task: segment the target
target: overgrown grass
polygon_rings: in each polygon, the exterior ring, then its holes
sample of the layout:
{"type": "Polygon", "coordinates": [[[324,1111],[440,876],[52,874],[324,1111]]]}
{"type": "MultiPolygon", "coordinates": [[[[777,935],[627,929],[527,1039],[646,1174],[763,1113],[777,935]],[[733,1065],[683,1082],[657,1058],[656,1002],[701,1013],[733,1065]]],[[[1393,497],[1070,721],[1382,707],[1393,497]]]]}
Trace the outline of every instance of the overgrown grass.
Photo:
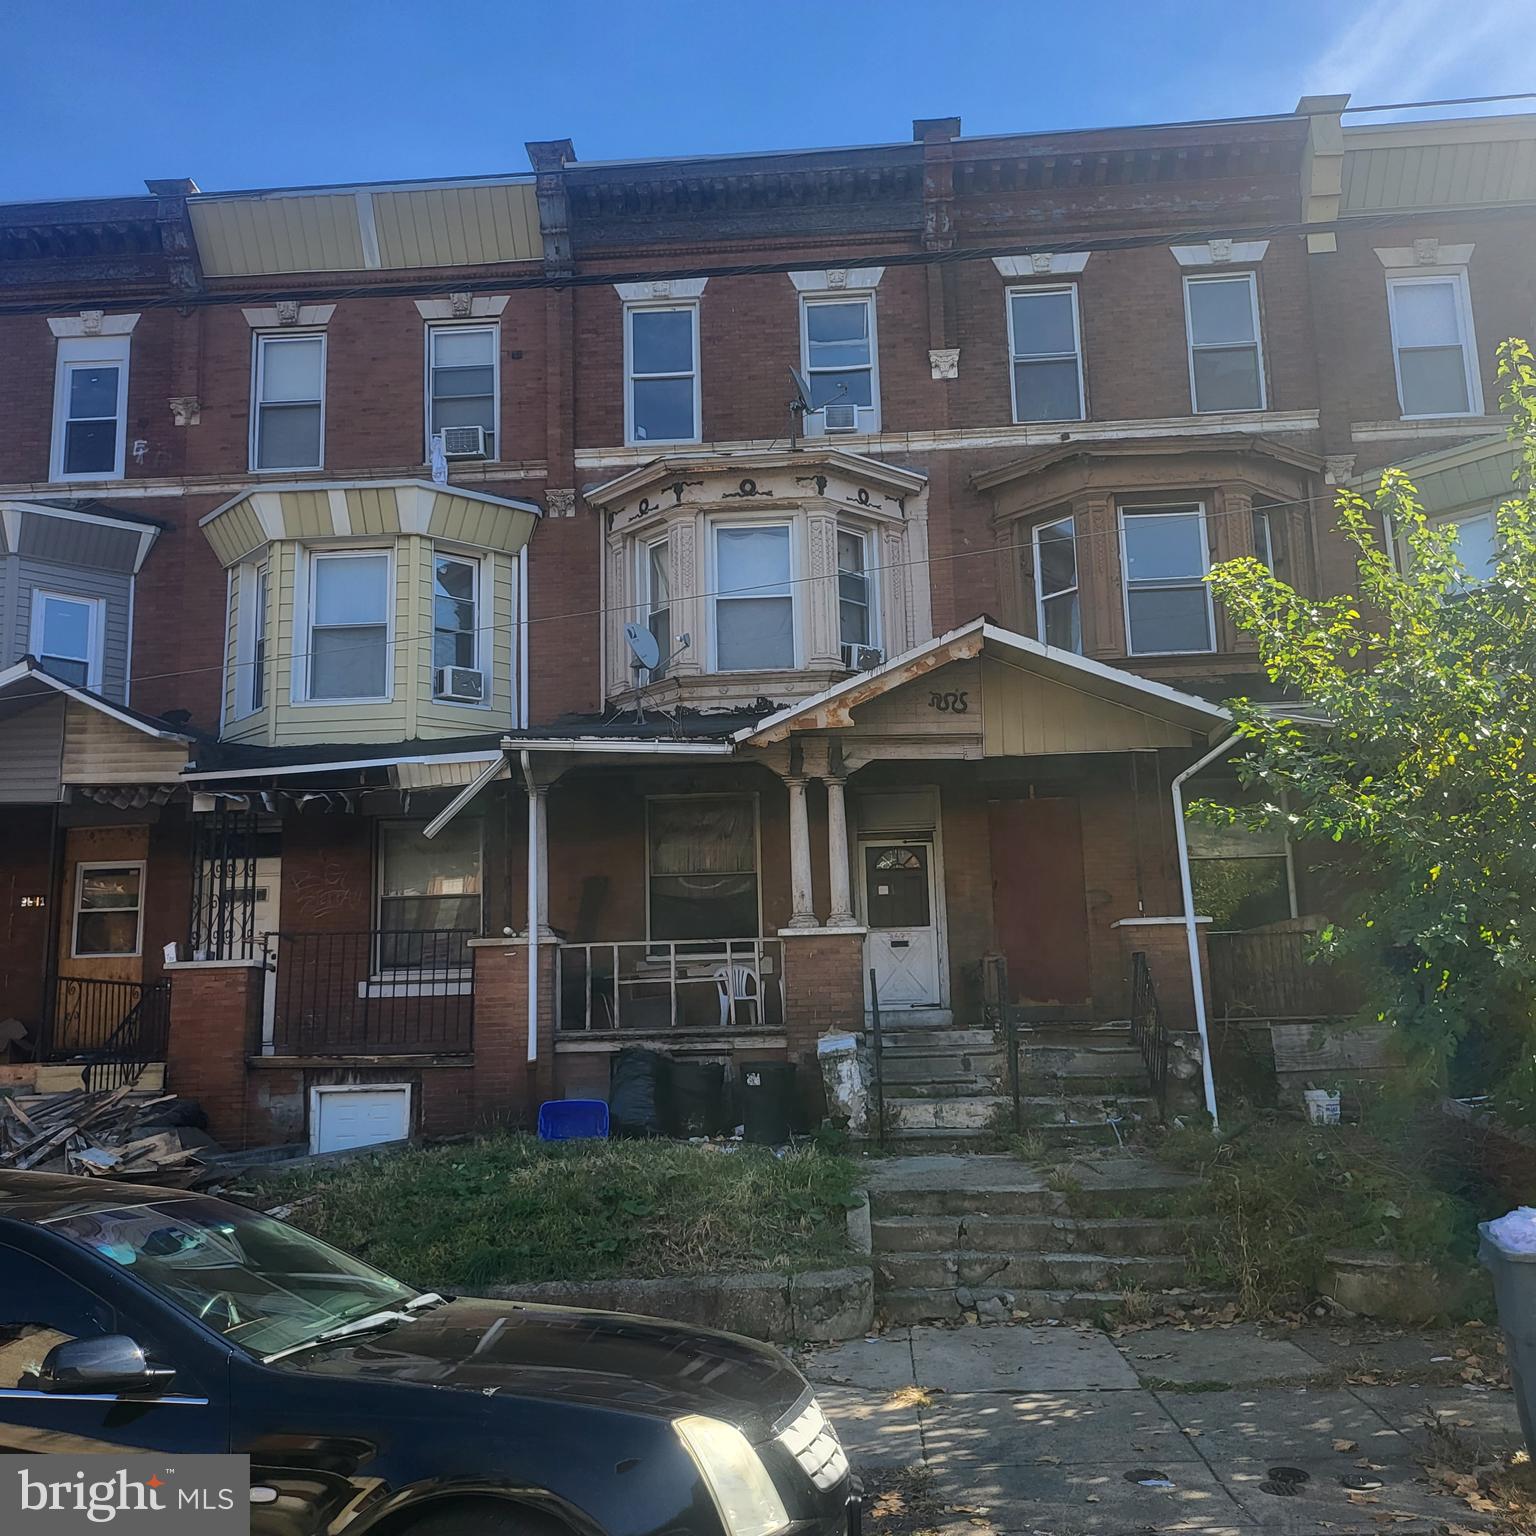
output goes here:
{"type": "Polygon", "coordinates": [[[795,1270],[842,1262],[857,1166],[847,1159],[808,1149],[778,1159],[765,1149],[743,1146],[729,1152],[665,1142],[543,1144],[528,1136],[498,1135],[463,1144],[405,1149],[276,1177],[272,1197],[295,1205],[289,1220],[409,1282],[467,1286],[734,1271],[795,1270]]]}

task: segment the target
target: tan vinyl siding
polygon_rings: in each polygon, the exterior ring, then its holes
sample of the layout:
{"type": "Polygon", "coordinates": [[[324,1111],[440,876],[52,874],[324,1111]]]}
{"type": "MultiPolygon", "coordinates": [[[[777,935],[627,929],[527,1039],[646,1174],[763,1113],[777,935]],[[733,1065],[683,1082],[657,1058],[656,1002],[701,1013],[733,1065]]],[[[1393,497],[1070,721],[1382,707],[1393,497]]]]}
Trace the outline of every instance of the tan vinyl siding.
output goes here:
{"type": "Polygon", "coordinates": [[[535,521],[533,515],[490,503],[440,492],[435,498],[427,530],[435,537],[464,543],[483,548],[514,552],[526,543],[535,521]]]}
{"type": "Polygon", "coordinates": [[[1478,505],[1495,506],[1516,494],[1513,478],[1519,462],[1516,449],[1509,447],[1498,452],[1438,470],[1412,476],[1425,510],[1432,514],[1478,505]]]}
{"type": "Polygon", "coordinates": [[[1204,737],[1124,706],[1106,701],[988,658],[983,663],[982,733],[985,756],[1021,756],[1122,751],[1161,747],[1186,747],[1203,743],[1204,737]]]}
{"type": "Polygon", "coordinates": [[[188,208],[204,272],[213,277],[329,270],[360,270],[366,265],[356,196],[351,193],[335,194],[191,199],[188,208]]]}
{"type": "Polygon", "coordinates": [[[1492,206],[1536,200],[1536,137],[1528,126],[1523,136],[1503,135],[1480,140],[1420,144],[1383,142],[1347,149],[1344,158],[1342,212],[1351,213],[1458,206],[1492,206]]]}
{"type": "Polygon", "coordinates": [[[381,263],[383,267],[430,267],[475,264],[497,264],[540,260],[542,249],[535,190],[531,184],[505,183],[375,192],[372,197],[381,263]]]}
{"type": "Polygon", "coordinates": [[[266,543],[266,532],[251,502],[248,498],[223,511],[203,525],[203,532],[222,564],[230,566],[266,543]]]}
{"type": "Polygon", "coordinates": [[[237,686],[240,658],[238,654],[239,619],[244,585],[242,568],[236,567],[226,572],[227,606],[224,663],[223,709],[222,718],[227,725],[235,723],[237,704],[237,686]]]}
{"type": "Polygon", "coordinates": [[[97,709],[74,700],[66,702],[63,777],[65,783],[98,784],[175,782],[188,759],[187,743],[157,739],[109,717],[97,709]]]}
{"type": "Polygon", "coordinates": [[[284,533],[290,538],[328,538],[334,534],[335,528],[331,513],[328,493],[323,490],[297,490],[282,492],[281,497],[283,512],[284,533]]]}
{"type": "Polygon", "coordinates": [[[348,490],[344,492],[351,530],[354,535],[397,534],[400,530],[400,515],[397,494],[393,488],[362,488],[348,490]]]}

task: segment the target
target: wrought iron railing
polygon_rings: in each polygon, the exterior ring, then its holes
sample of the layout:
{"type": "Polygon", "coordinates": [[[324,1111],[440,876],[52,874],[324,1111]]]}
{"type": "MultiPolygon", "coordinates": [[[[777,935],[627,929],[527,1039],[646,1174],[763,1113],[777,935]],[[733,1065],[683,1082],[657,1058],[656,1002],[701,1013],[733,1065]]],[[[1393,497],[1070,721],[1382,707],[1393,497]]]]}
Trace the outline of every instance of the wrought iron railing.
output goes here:
{"type": "Polygon", "coordinates": [[[266,956],[271,975],[263,1032],[263,1051],[269,1055],[338,1055],[468,1054],[473,1043],[473,980],[470,930],[279,932],[267,935],[266,956]]]}
{"type": "Polygon", "coordinates": [[[1357,979],[1344,967],[1311,958],[1309,952],[1317,937],[1311,932],[1291,930],[1261,930],[1249,932],[1212,933],[1207,940],[1213,1008],[1218,1016],[1267,1020],[1331,1018],[1353,1013],[1359,1006],[1361,995],[1357,979]]]}
{"type": "Polygon", "coordinates": [[[556,952],[555,986],[557,1027],[560,1032],[643,1031],[714,1027],[779,1031],[784,1027],[783,955],[780,940],[757,937],[730,939],[624,941],[558,945],[556,952]]]}
{"type": "Polygon", "coordinates": [[[39,1044],[39,1060],[56,1063],[81,1063],[85,1069],[85,1085],[94,1090],[115,1088],[138,1081],[147,1063],[164,1060],[169,1029],[171,982],[166,979],[150,982],[60,976],[55,979],[53,1009],[39,1044]]]}
{"type": "Polygon", "coordinates": [[[1145,953],[1137,952],[1132,955],[1132,989],[1130,1027],[1132,1040],[1141,1055],[1153,1093],[1161,1111],[1166,1111],[1170,1043],[1167,1029],[1162,1016],[1155,985],[1145,953]]]}

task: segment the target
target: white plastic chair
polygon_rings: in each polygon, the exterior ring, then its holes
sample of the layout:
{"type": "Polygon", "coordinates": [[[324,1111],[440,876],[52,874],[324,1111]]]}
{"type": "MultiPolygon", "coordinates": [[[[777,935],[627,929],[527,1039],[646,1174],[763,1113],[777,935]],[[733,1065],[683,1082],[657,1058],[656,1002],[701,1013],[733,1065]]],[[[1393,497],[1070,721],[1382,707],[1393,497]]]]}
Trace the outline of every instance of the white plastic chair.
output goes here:
{"type": "Polygon", "coordinates": [[[719,991],[721,1028],[734,1025],[736,1004],[746,1004],[747,1020],[749,1026],[755,1022],[758,1028],[762,1027],[761,985],[756,971],[749,965],[738,963],[719,966],[712,975],[719,991]]]}

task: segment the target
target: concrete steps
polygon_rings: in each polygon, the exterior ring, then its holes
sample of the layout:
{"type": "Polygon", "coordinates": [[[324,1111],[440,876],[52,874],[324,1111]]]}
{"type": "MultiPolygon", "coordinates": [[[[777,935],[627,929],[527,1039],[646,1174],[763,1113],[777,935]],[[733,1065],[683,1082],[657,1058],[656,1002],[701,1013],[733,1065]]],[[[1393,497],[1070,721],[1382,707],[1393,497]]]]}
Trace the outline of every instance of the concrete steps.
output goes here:
{"type": "Polygon", "coordinates": [[[877,1314],[887,1326],[963,1320],[967,1312],[976,1311],[1000,1321],[1016,1312],[1036,1320],[1113,1318],[1127,1312],[1169,1317],[1194,1308],[1220,1307],[1233,1299],[1227,1293],[1186,1290],[1155,1293],[1110,1289],[1100,1291],[1030,1290],[1011,1292],[1011,1303],[985,1292],[971,1293],[951,1287],[877,1290],[877,1314]]]}
{"type": "Polygon", "coordinates": [[[1077,1291],[1118,1289],[1158,1290],[1183,1285],[1188,1268],[1182,1255],[1115,1256],[1090,1253],[1005,1253],[958,1250],[949,1252],[882,1254],[875,1261],[877,1283],[895,1289],[1000,1287],[1013,1292],[1032,1289],[1077,1291]]]}
{"type": "Polygon", "coordinates": [[[1084,1252],[1108,1256],[1164,1256],[1176,1251],[1183,1233],[1169,1222],[1152,1217],[1077,1218],[1048,1214],[1011,1216],[953,1213],[886,1216],[872,1222],[873,1252],[908,1254],[967,1250],[987,1253],[1050,1252],[1084,1252]]]}

